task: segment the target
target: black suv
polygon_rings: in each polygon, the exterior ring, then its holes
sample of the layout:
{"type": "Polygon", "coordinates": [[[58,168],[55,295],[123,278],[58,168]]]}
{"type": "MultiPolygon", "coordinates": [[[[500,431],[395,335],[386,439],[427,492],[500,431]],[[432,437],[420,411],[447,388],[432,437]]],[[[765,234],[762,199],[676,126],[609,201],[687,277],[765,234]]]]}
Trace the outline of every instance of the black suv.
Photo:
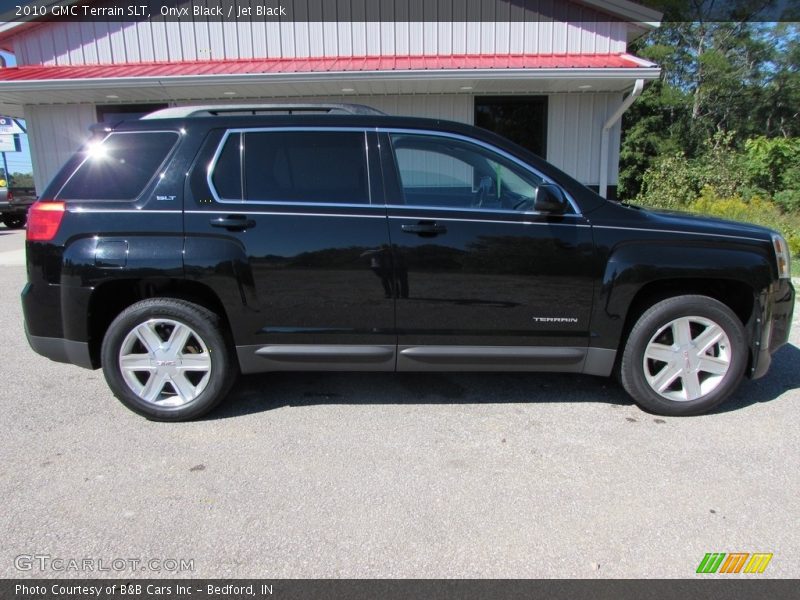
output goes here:
{"type": "Polygon", "coordinates": [[[631,397],[646,410],[665,415],[696,415],[716,406],[732,393],[744,375],[757,379],[768,370],[772,353],[787,341],[794,304],[787,245],[779,234],[760,227],[676,214],[660,213],[607,201],[533,154],[485,130],[446,121],[392,117],[355,105],[169,108],[112,128],[96,126],[93,138],[63,167],[31,210],[27,235],[28,282],[22,294],[27,337],[35,351],[54,360],[103,370],[110,388],[127,407],[154,420],[183,420],[206,413],[225,397],[238,374],[278,370],[435,371],[556,371],[618,377],[631,397]]]}

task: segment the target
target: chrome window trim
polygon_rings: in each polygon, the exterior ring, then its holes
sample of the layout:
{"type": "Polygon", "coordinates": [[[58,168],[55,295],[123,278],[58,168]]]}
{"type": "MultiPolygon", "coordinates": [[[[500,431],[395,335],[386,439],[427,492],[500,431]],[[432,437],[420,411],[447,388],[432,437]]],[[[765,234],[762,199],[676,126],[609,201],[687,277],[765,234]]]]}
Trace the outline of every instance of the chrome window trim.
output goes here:
{"type": "Polygon", "coordinates": [[[212,196],[215,201],[222,204],[246,204],[296,206],[325,206],[348,207],[378,206],[372,203],[371,185],[369,165],[370,156],[369,151],[368,132],[373,130],[365,127],[326,127],[320,126],[310,127],[288,126],[273,126],[271,127],[243,127],[226,129],[207,168],[206,181],[212,196]],[[367,173],[367,203],[335,203],[313,202],[270,200],[251,200],[245,199],[244,164],[246,149],[243,134],[250,133],[277,132],[275,131],[311,131],[320,132],[331,131],[364,133],[364,156],[367,173]],[[240,134],[240,159],[241,199],[224,199],[220,197],[212,181],[213,172],[227,140],[231,134],[240,134]]]}
{"type": "Polygon", "coordinates": [[[358,208],[370,207],[381,210],[380,214],[376,214],[328,213],[294,212],[270,211],[248,211],[230,210],[224,211],[212,210],[186,210],[184,214],[201,215],[212,215],[217,214],[228,215],[234,212],[238,215],[269,216],[298,216],[321,217],[337,217],[360,218],[387,219],[382,205],[342,205],[324,204],[324,206],[332,206],[337,208],[346,207],[360,207],[358,208]]]}
{"type": "MultiPolygon", "coordinates": [[[[516,211],[508,209],[459,208],[444,206],[424,206],[400,204],[387,204],[386,207],[393,209],[405,209],[410,211],[419,210],[462,212],[493,213],[495,214],[516,215],[558,218],[583,218],[583,215],[579,213],[568,213],[555,215],[550,213],[545,213],[538,211],[516,211]]],[[[395,215],[391,215],[392,218],[402,218],[395,215]]]]}
{"type": "Polygon", "coordinates": [[[244,135],[240,132],[237,133],[239,140],[239,162],[240,171],[239,175],[240,187],[241,202],[244,203],[245,201],[244,197],[245,189],[245,171],[244,166],[245,162],[245,154],[244,135]]]}
{"type": "Polygon", "coordinates": [[[366,168],[367,184],[367,189],[368,205],[372,205],[372,186],[370,166],[371,158],[369,151],[369,133],[365,128],[364,133],[364,152],[366,168]]]}
{"type": "MultiPolygon", "coordinates": [[[[590,228],[592,225],[580,223],[557,223],[540,221],[522,220],[477,219],[462,218],[454,217],[436,217],[435,221],[454,222],[467,222],[490,223],[530,225],[565,226],[585,228],[590,228]]],[[[419,220],[419,216],[406,216],[390,215],[390,218],[408,220],[419,220]]],[[[507,212],[503,214],[534,215],[534,213],[509,213],[507,212]]]]}
{"type": "MultiPolygon", "coordinates": [[[[542,216],[554,216],[540,211],[517,211],[506,209],[496,209],[437,207],[391,204],[374,204],[372,196],[372,185],[370,167],[370,153],[368,133],[394,133],[438,136],[451,138],[478,145],[507,159],[546,182],[558,185],[553,179],[522,160],[501,149],[480,140],[459,134],[432,130],[403,128],[369,127],[278,126],[268,127],[243,127],[226,129],[207,168],[206,181],[212,196],[217,203],[226,204],[242,204],[292,206],[309,206],[355,208],[366,206],[384,206],[388,208],[401,208],[427,210],[465,211],[469,212],[542,216]],[[259,132],[272,132],[274,131],[340,131],[363,132],[365,139],[365,154],[369,203],[365,204],[359,203],[329,203],[269,200],[244,200],[244,184],[242,180],[242,199],[221,199],[211,180],[212,174],[229,135],[236,133],[259,132]]],[[[574,212],[558,215],[559,217],[582,218],[582,214],[572,195],[559,185],[574,212]]],[[[240,159],[243,163],[245,149],[241,149],[240,159]]]]}
{"type": "MultiPolygon", "coordinates": [[[[578,216],[582,216],[580,209],[571,194],[550,177],[517,157],[497,147],[477,139],[463,135],[449,132],[403,128],[391,128],[379,127],[377,132],[389,134],[396,133],[403,134],[436,136],[454,139],[482,147],[507,159],[516,164],[526,171],[540,178],[546,183],[557,185],[563,192],[574,212],[558,216],[567,216],[571,214],[578,216]]],[[[516,211],[508,209],[493,209],[498,212],[518,214],[550,215],[537,211],[516,211]]],[[[483,210],[481,209],[467,209],[444,207],[429,207],[446,210],[483,210]]],[[[425,208],[411,205],[387,204],[388,207],[404,207],[425,208]]]]}
{"type": "MultiPolygon", "coordinates": [[[[335,205],[337,208],[341,206],[359,208],[369,207],[381,211],[380,214],[358,214],[296,212],[268,211],[235,211],[237,215],[270,216],[296,216],[329,217],[376,218],[387,218],[384,205],[335,205]]],[[[475,219],[452,217],[437,217],[436,221],[455,222],[469,222],[549,226],[568,226],[582,228],[591,228],[590,224],[576,223],[558,223],[539,221],[515,220],[483,219],[475,219]]],[[[217,214],[226,215],[231,214],[231,210],[224,211],[218,210],[185,210],[185,214],[202,215],[210,215],[217,214]]],[[[392,216],[388,218],[406,220],[419,220],[419,216],[392,216]]],[[[323,206],[332,206],[325,203],[323,206]]],[[[519,214],[531,214],[529,213],[515,213],[519,214]]]]}
{"type": "MultiPolygon", "coordinates": [[[[368,207],[386,209],[385,205],[381,204],[347,203],[306,202],[298,201],[247,201],[241,202],[224,200],[219,203],[230,205],[254,205],[277,206],[299,207],[301,206],[324,207],[347,208],[363,208],[368,207]]],[[[229,214],[233,209],[226,211],[191,211],[187,210],[186,212],[201,212],[208,213],[217,212],[229,214]]],[[[236,210],[236,214],[248,214],[247,211],[236,210]]],[[[263,213],[253,213],[257,215],[263,213]]]]}

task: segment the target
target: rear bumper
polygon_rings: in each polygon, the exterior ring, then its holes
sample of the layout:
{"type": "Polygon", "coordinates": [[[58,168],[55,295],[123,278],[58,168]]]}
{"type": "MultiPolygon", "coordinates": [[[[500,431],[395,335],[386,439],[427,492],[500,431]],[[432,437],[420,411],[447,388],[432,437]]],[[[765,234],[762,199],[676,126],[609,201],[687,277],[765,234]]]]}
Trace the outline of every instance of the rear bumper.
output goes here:
{"type": "Polygon", "coordinates": [[[26,327],[26,337],[32,349],[39,354],[54,361],[59,362],[72,364],[89,369],[94,369],[89,350],[89,344],[85,342],[78,342],[61,338],[55,338],[29,335],[26,327]]]}
{"type": "Polygon", "coordinates": [[[0,214],[27,214],[28,211],[32,203],[20,203],[4,201],[0,201],[0,214]]]}
{"type": "MultiPolygon", "coordinates": [[[[21,297],[24,319],[25,333],[29,344],[35,352],[57,362],[68,363],[91,369],[97,368],[92,362],[88,338],[73,330],[64,327],[62,320],[62,307],[65,301],[62,297],[63,286],[43,283],[34,284],[28,283],[23,289],[21,297]],[[71,337],[84,337],[83,342],[67,338],[71,337]]],[[[86,305],[81,304],[76,314],[87,315],[86,305]]],[[[72,306],[67,302],[66,306],[72,306]]]]}
{"type": "Polygon", "coordinates": [[[753,361],[750,376],[753,380],[759,378],[766,374],[771,363],[772,354],[788,342],[793,316],[795,301],[795,291],[790,280],[782,278],[767,294],[761,310],[761,322],[760,335],[756,336],[753,351],[753,361]]]}

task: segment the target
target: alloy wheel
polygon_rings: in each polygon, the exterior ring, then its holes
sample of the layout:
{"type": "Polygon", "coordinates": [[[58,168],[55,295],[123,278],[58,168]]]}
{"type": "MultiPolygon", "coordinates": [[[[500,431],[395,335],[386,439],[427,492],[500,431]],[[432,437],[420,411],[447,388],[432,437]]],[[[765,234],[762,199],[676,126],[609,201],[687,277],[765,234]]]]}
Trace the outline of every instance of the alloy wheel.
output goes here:
{"type": "Polygon", "coordinates": [[[650,387],[662,397],[675,401],[689,401],[696,400],[716,390],[722,382],[731,365],[732,355],[730,339],[720,325],[704,317],[689,316],[676,319],[661,327],[652,337],[645,348],[643,362],[645,378],[650,387]]]}
{"type": "Polygon", "coordinates": [[[119,350],[119,366],[123,379],[133,393],[146,402],[161,407],[173,407],[182,406],[190,402],[203,392],[210,380],[212,363],[210,353],[204,341],[193,329],[181,322],[169,319],[150,319],[134,327],[126,336],[119,350]]]}

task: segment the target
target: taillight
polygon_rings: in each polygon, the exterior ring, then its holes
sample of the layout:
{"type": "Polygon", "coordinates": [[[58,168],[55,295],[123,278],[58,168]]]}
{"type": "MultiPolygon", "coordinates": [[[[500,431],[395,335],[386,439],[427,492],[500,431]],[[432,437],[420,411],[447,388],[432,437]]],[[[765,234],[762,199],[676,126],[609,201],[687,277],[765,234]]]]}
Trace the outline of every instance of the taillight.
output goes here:
{"type": "Polygon", "coordinates": [[[55,237],[65,212],[65,204],[62,202],[46,201],[37,201],[30,208],[28,214],[26,239],[30,241],[50,241],[55,237]]]}
{"type": "Polygon", "coordinates": [[[11,202],[13,199],[13,194],[11,190],[9,189],[7,192],[7,201],[11,202]]]}

